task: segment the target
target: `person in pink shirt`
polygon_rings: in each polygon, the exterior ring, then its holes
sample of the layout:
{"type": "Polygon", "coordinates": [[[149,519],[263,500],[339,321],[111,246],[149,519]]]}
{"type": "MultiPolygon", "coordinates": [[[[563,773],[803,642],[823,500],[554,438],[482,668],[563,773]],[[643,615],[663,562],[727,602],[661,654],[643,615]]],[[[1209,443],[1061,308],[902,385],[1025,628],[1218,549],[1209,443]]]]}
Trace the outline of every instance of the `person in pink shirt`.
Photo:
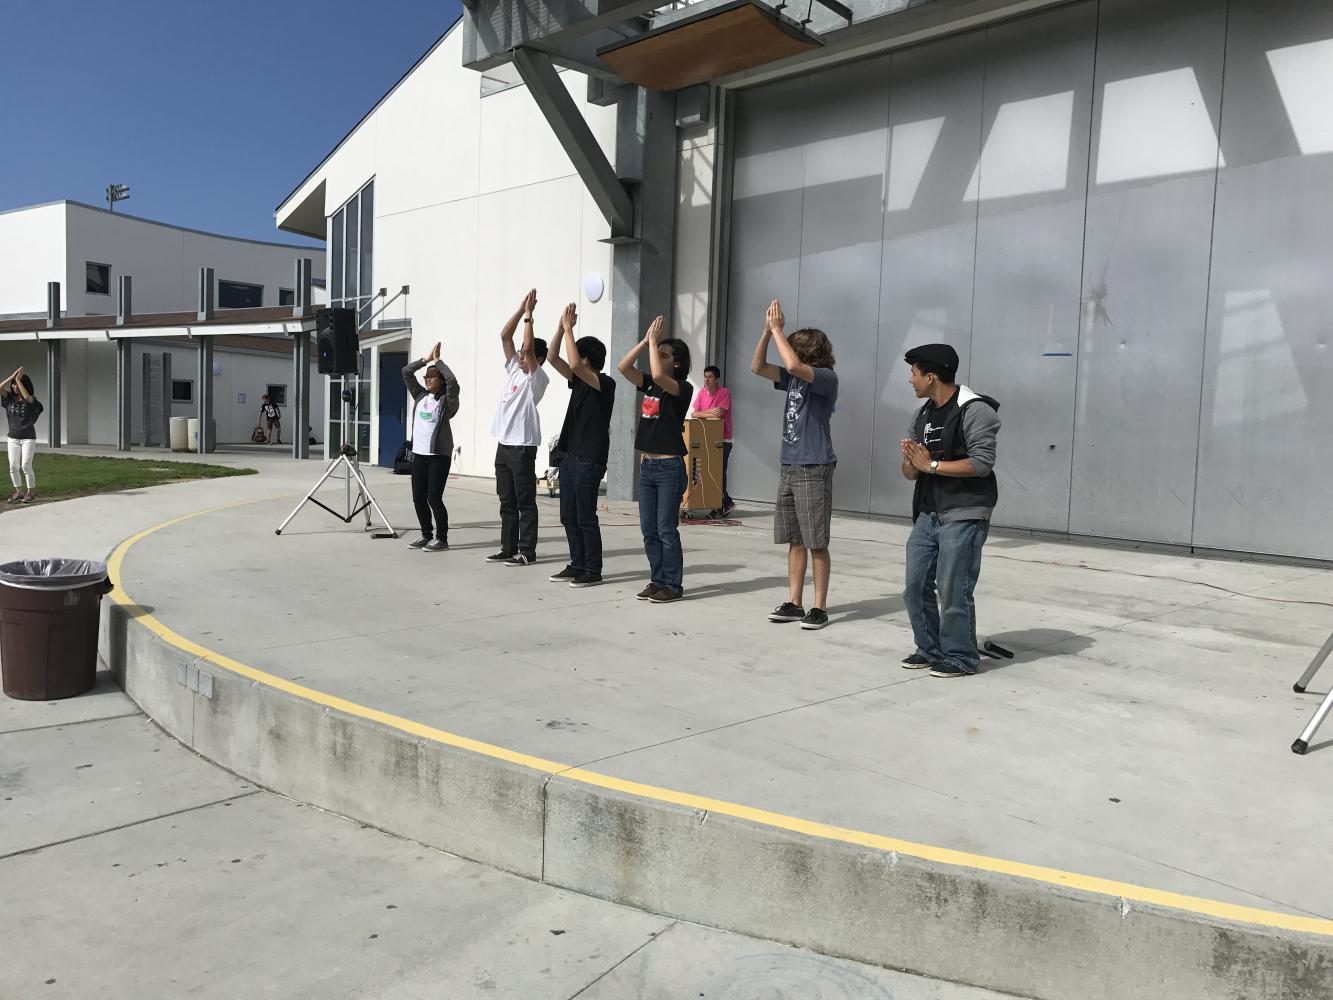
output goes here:
{"type": "Polygon", "coordinates": [[[721,514],[725,517],[734,510],[735,505],[727,490],[727,469],[733,444],[732,404],[729,390],[720,385],[721,371],[716,365],[710,365],[704,369],[704,385],[694,398],[692,416],[703,419],[715,419],[723,421],[723,503],[721,514]]]}

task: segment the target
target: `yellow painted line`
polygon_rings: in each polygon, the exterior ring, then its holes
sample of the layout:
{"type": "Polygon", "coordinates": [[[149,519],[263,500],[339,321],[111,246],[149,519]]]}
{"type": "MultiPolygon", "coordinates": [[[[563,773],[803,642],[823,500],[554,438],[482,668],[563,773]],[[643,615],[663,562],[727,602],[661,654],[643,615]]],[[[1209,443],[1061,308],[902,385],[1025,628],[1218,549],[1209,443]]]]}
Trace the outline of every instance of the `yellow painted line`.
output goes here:
{"type": "Polygon", "coordinates": [[[888,852],[949,866],[989,872],[1122,900],[1181,910],[1212,918],[1284,930],[1333,937],[1333,920],[1292,915],[945,848],[816,822],[735,803],[618,778],[479,741],[372,708],[284,679],[220,654],[176,633],[137,605],[124,588],[122,569],[126,555],[135,544],[155,533],[200,516],[272,499],[268,496],[193,512],[145,529],[121,542],[108,558],[108,571],[115,588],[111,596],[117,604],[140,609],[136,620],[164,642],[217,667],[266,686],[352,716],[376,722],[412,736],[475,753],[543,773],[640,798],[718,814],[798,834],[888,852]]]}

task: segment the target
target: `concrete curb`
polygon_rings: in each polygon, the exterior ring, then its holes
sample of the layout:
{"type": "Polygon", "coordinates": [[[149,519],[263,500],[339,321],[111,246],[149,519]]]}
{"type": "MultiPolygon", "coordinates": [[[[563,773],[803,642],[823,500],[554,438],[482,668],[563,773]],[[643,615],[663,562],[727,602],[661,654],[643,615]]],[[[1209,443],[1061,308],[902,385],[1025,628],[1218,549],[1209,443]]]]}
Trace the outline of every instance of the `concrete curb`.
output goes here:
{"type": "Polygon", "coordinates": [[[169,733],[196,752],[259,785],[453,854],[570,890],[659,913],[869,963],[1045,1000],[1117,1000],[1174,997],[1227,1000],[1298,1000],[1333,995],[1333,938],[1237,923],[812,836],[600,787],[422,738],[315,703],[212,664],[160,638],[141,622],[136,607],[104,602],[100,655],[129,697],[169,733]]]}

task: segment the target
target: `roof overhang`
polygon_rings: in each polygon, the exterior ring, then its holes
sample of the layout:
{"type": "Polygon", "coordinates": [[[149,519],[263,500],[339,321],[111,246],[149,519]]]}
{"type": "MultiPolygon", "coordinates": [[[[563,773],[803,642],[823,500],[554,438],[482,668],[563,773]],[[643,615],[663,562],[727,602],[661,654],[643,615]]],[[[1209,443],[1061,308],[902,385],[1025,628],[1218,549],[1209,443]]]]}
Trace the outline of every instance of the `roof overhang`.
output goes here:
{"type": "Polygon", "coordinates": [[[291,336],[313,332],[315,328],[314,309],[295,315],[290,307],[266,307],[224,311],[205,320],[198,320],[196,313],[166,313],[134,315],[126,324],[117,324],[114,316],[71,317],[62,319],[54,328],[45,327],[45,319],[0,321],[0,342],[73,340],[106,341],[141,338],[223,336],[291,336]]]}
{"type": "Polygon", "coordinates": [[[326,215],[325,202],[326,182],[321,173],[311,177],[276,210],[275,217],[278,230],[305,235],[322,240],[326,238],[326,215]]]}

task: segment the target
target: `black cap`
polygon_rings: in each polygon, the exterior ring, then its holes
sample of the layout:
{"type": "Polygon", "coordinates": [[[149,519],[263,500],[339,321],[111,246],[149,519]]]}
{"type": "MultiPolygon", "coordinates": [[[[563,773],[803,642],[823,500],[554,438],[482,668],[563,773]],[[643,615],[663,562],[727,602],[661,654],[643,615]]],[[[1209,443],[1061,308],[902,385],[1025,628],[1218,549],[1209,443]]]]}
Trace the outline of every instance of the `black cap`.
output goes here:
{"type": "Polygon", "coordinates": [[[905,360],[910,365],[928,365],[945,381],[951,384],[959,366],[959,357],[954,348],[947,344],[929,344],[913,348],[906,353],[905,360]]]}

